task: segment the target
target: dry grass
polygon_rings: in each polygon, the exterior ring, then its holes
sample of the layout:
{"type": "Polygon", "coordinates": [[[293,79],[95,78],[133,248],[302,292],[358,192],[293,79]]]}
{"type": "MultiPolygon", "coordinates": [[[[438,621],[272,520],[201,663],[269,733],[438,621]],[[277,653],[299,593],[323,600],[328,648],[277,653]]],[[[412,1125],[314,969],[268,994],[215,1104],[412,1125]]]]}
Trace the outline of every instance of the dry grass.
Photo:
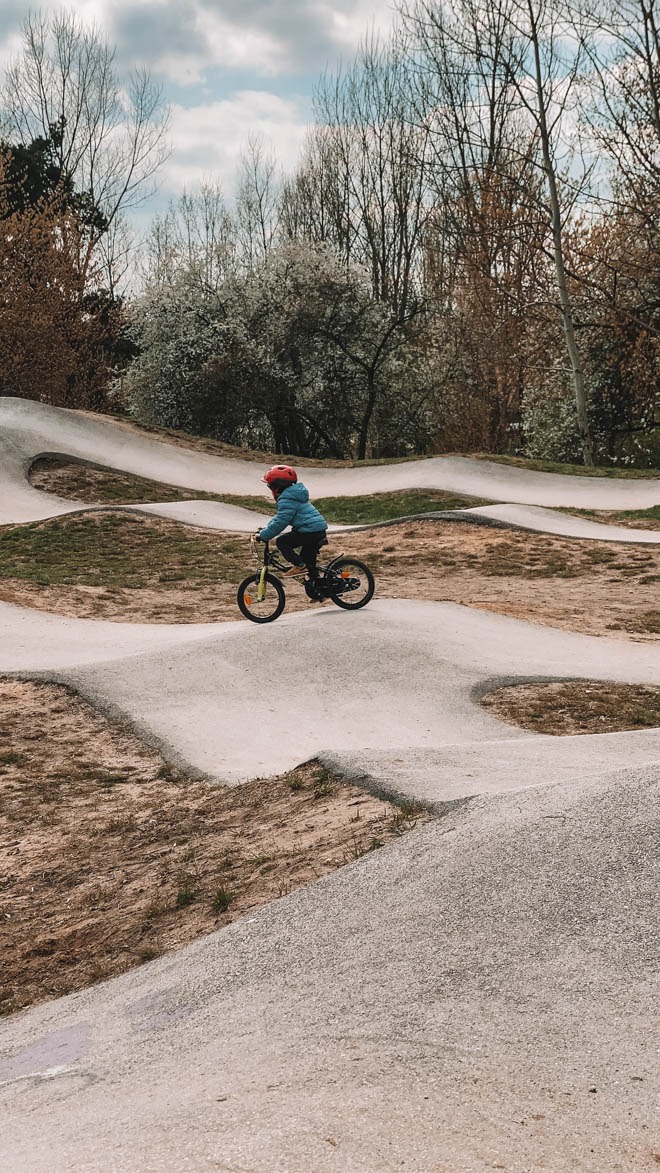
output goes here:
{"type": "Polygon", "coordinates": [[[61,995],[114,975],[186,943],[361,856],[431,817],[415,807],[402,809],[342,783],[316,763],[282,776],[228,788],[192,782],[124,729],[104,718],[83,700],[54,685],[0,681],[0,1013],[8,1013],[46,998],[61,995]]]}
{"type": "Polygon", "coordinates": [[[538,683],[506,687],[487,694],[480,702],[500,719],[540,734],[563,735],[606,733],[660,726],[660,687],[591,681],[574,681],[561,683],[538,683]]]}
{"type": "Polygon", "coordinates": [[[626,631],[632,634],[644,633],[650,636],[660,636],[660,610],[639,611],[632,608],[627,615],[621,616],[619,620],[607,626],[612,630],[626,631]]]}
{"type": "Polygon", "coordinates": [[[640,639],[657,638],[653,617],[657,612],[657,584],[660,580],[660,547],[624,546],[523,532],[472,526],[465,522],[417,522],[352,536],[349,542],[341,541],[351,553],[359,549],[377,573],[378,596],[424,598],[453,601],[539,623],[594,635],[628,633],[640,639]]]}

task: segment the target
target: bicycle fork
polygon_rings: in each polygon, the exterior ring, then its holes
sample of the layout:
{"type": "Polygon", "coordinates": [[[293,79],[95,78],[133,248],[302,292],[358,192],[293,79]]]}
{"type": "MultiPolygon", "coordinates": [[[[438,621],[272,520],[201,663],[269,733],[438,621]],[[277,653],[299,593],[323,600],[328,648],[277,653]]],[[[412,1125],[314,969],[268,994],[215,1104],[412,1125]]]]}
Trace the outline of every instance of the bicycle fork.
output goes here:
{"type": "Polygon", "coordinates": [[[263,601],[266,593],[266,578],[267,568],[265,564],[260,572],[257,596],[257,601],[263,601]]]}

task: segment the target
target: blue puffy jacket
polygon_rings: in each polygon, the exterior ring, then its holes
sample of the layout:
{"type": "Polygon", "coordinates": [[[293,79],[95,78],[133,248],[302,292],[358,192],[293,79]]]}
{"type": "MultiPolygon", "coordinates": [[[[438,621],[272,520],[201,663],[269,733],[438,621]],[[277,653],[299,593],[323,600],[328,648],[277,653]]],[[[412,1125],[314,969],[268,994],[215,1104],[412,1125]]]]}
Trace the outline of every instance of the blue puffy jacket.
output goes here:
{"type": "Polygon", "coordinates": [[[267,526],[260,531],[259,538],[263,541],[268,541],[280,533],[289,525],[294,529],[303,533],[311,533],[327,529],[327,523],[321,514],[309,501],[309,492],[301,482],[297,482],[284,489],[277,499],[277,512],[267,526]]]}

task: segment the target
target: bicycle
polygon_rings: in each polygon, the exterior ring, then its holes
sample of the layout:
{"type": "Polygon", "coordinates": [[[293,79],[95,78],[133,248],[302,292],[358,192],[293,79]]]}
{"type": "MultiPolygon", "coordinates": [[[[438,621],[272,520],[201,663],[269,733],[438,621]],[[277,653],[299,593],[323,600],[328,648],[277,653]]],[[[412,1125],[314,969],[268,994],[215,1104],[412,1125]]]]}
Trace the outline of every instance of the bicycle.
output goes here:
{"type": "MultiPolygon", "coordinates": [[[[317,565],[314,577],[306,576],[302,581],[309,599],[315,603],[328,599],[340,608],[357,610],[367,605],[373,596],[375,585],[373,574],[365,564],[358,560],[341,554],[324,565],[317,565]]],[[[267,541],[264,545],[262,566],[258,572],[245,578],[237,588],[237,603],[242,615],[253,622],[265,623],[275,621],[284,610],[286,599],[284,587],[276,573],[285,571],[289,567],[280,560],[279,552],[271,552],[267,541]]],[[[252,554],[256,561],[261,561],[254,535],[250,540],[252,554]]]]}

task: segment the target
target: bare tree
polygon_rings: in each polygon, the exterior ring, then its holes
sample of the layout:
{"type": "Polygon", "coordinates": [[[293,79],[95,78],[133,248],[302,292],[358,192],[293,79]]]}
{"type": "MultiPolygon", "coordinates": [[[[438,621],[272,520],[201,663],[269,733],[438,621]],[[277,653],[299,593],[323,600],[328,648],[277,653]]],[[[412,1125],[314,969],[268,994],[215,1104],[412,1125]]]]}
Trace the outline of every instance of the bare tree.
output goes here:
{"type": "Polygon", "coordinates": [[[542,207],[550,224],[557,305],[560,314],[572,379],[578,426],[585,464],[593,464],[593,447],[590,433],[583,366],[575,332],[574,312],[565,265],[565,227],[584,174],[562,188],[562,153],[567,147],[566,120],[572,109],[584,56],[578,44],[566,37],[567,27],[548,0],[500,0],[486,7],[473,0],[455,0],[449,9],[440,7],[435,0],[423,0],[404,16],[421,41],[425,60],[435,67],[436,98],[430,108],[435,112],[438,167],[446,190],[451,191],[457,177],[459,190],[467,189],[472,175],[511,170],[510,161],[525,156],[534,167],[538,159],[528,145],[531,139],[537,146],[542,186],[535,185],[534,201],[542,207]]]}
{"type": "Polygon", "coordinates": [[[403,9],[402,41],[410,61],[411,103],[416,121],[428,129],[428,181],[434,205],[424,231],[424,282],[435,312],[437,333],[446,335],[445,350],[455,356],[446,366],[449,399],[455,398],[458,366],[466,384],[462,402],[470,402],[469,415],[478,425],[470,428],[474,445],[494,449],[506,444],[519,420],[527,368],[534,346],[529,343],[537,325],[540,282],[545,286],[547,213],[539,203],[538,148],[533,128],[519,114],[519,101],[510,81],[512,30],[504,12],[467,0],[457,0],[451,5],[439,5],[432,0],[421,0],[403,9]]]}
{"type": "Polygon", "coordinates": [[[352,65],[333,76],[324,76],[316,94],[316,115],[331,146],[338,180],[334,186],[345,194],[342,206],[346,221],[342,234],[346,260],[365,265],[371,272],[375,296],[391,305],[403,320],[420,293],[419,270],[420,245],[430,205],[427,196],[427,130],[411,117],[407,60],[395,42],[383,46],[374,38],[362,47],[352,65]]]}
{"type": "MultiPolygon", "coordinates": [[[[453,199],[468,192],[474,177],[507,170],[510,158],[519,150],[521,128],[515,117],[515,96],[511,91],[509,73],[512,31],[505,12],[470,0],[455,0],[453,4],[441,5],[434,0],[404,0],[401,6],[403,44],[411,63],[412,103],[416,121],[428,127],[436,199],[453,199]]],[[[526,154],[529,134],[523,134],[523,149],[526,154]]]]}
{"type": "Polygon", "coordinates": [[[569,9],[572,28],[589,63],[582,80],[583,126],[592,135],[597,151],[614,166],[608,176],[608,198],[625,210],[634,210],[656,229],[660,213],[658,194],[660,187],[660,3],[656,0],[576,0],[569,9]]]}
{"type": "Polygon", "coordinates": [[[575,85],[581,74],[583,59],[579,44],[566,52],[566,23],[545,0],[513,0],[511,17],[516,36],[512,58],[511,76],[523,108],[529,115],[538,132],[551,226],[556,280],[560,310],[572,376],[578,426],[585,465],[593,465],[594,457],[582,358],[576,339],[573,302],[569,292],[565,260],[565,219],[560,194],[558,158],[561,150],[563,121],[574,97],[575,85]]]}
{"type": "Polygon", "coordinates": [[[106,290],[111,300],[121,298],[132,283],[134,276],[134,260],[136,248],[135,235],[131,224],[122,214],[115,217],[98,241],[96,275],[98,281],[106,290]]]}
{"type": "Polygon", "coordinates": [[[165,139],[168,117],[159,89],[142,69],[135,72],[122,85],[114,61],[114,50],[96,27],[87,27],[70,12],[62,11],[53,16],[29,15],[24,24],[22,50],[8,67],[0,91],[3,121],[12,141],[28,143],[38,137],[51,138],[56,147],[58,166],[90,200],[87,241],[90,258],[95,243],[119,216],[153,193],[153,177],[168,153],[165,139]]]}
{"type": "Polygon", "coordinates": [[[212,180],[203,183],[196,193],[183,192],[178,201],[170,203],[166,213],[155,217],[142,251],[141,275],[145,283],[155,289],[164,289],[184,284],[195,287],[204,295],[217,292],[224,280],[236,271],[236,225],[226,205],[220,185],[212,180]]]}
{"type": "Polygon", "coordinates": [[[317,123],[308,133],[297,168],[292,176],[285,179],[282,189],[280,205],[280,227],[283,238],[292,241],[329,244],[346,265],[350,261],[354,232],[351,226],[350,177],[342,160],[342,153],[338,151],[332,127],[317,123]]]}
{"type": "Polygon", "coordinates": [[[265,260],[276,240],[279,218],[279,185],[277,177],[275,160],[257,137],[250,137],[245,151],[240,162],[240,170],[236,196],[236,210],[237,232],[243,262],[247,268],[252,268],[265,260]]]}

